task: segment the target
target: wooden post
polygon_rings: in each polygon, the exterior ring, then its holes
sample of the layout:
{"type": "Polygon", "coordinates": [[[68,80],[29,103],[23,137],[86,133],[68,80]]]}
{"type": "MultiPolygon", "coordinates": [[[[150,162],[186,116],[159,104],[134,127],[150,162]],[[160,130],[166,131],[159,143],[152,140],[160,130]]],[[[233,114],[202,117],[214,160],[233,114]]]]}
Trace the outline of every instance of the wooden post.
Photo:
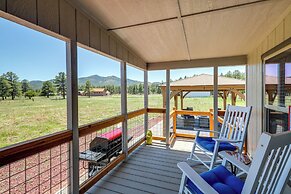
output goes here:
{"type": "Polygon", "coordinates": [[[67,128],[73,131],[73,137],[72,141],[70,145],[71,163],[71,167],[69,172],[70,174],[70,193],[79,193],[79,141],[78,118],[78,94],[77,59],[77,45],[76,41],[69,40],[66,44],[66,63],[67,85],[67,128]]]}
{"type": "Polygon", "coordinates": [[[126,62],[122,61],[120,64],[121,74],[121,114],[125,116],[125,120],[122,123],[122,150],[125,155],[125,158],[127,158],[128,154],[128,150],[127,125],[127,83],[126,66],[126,62]]]}
{"type": "Polygon", "coordinates": [[[227,103],[228,91],[223,91],[223,109],[226,110],[227,103]]]}
{"type": "MultiPolygon", "coordinates": [[[[213,130],[214,128],[214,123],[213,110],[210,109],[209,112],[210,112],[209,121],[210,130],[213,130]]],[[[210,133],[210,136],[213,137],[214,136],[213,133],[210,133]]]]}
{"type": "Polygon", "coordinates": [[[181,106],[181,110],[183,110],[183,92],[182,90],[180,94],[181,106]]]}
{"type": "Polygon", "coordinates": [[[166,145],[169,145],[170,135],[170,71],[168,68],[166,71],[166,135],[165,133],[166,137],[166,145]]]}
{"type": "Polygon", "coordinates": [[[174,97],[174,105],[177,110],[178,107],[178,96],[176,94],[174,97]]]}
{"type": "Polygon", "coordinates": [[[174,108],[173,110],[175,111],[173,117],[173,132],[175,136],[176,134],[176,129],[177,119],[176,110],[178,109],[174,108]]]}
{"type": "Polygon", "coordinates": [[[235,106],[236,105],[236,101],[237,95],[235,92],[231,92],[232,100],[232,105],[235,106]]]}
{"type": "MultiPolygon", "coordinates": [[[[147,109],[148,107],[148,72],[146,69],[144,72],[144,108],[147,109]]],[[[148,115],[147,111],[144,115],[144,125],[145,137],[148,129],[148,115]]]]}
{"type": "Polygon", "coordinates": [[[268,90],[266,91],[268,95],[268,103],[269,105],[273,105],[275,99],[277,95],[276,91],[274,90],[268,90]]]}

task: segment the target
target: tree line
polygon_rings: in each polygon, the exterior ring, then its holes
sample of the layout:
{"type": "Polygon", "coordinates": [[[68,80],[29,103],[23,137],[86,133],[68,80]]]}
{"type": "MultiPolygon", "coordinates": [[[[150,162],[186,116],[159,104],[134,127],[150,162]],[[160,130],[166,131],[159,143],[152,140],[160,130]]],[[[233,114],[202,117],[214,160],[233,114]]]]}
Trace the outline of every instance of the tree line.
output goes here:
{"type": "MultiPolygon", "coordinates": [[[[26,79],[20,80],[16,73],[11,72],[7,72],[0,76],[0,98],[3,100],[10,98],[13,100],[17,97],[23,96],[26,98],[32,99],[36,96],[44,96],[48,98],[52,96],[60,95],[64,100],[66,97],[67,87],[66,82],[67,80],[66,75],[63,71],[58,73],[53,80],[43,81],[41,89],[37,89],[35,90],[31,87],[30,82],[26,79]]],[[[138,84],[129,85],[127,88],[128,93],[134,95],[140,95],[144,93],[144,86],[143,82],[138,84]]],[[[121,94],[121,87],[113,85],[106,85],[104,86],[95,86],[100,88],[104,88],[112,94],[121,94]]],[[[158,83],[153,83],[148,85],[148,90],[150,94],[161,94],[161,89],[158,83]]],[[[79,86],[79,91],[83,91],[90,96],[91,90],[94,87],[88,79],[85,84],[79,86]]]]}
{"type": "Polygon", "coordinates": [[[58,73],[52,81],[47,81],[43,82],[41,90],[33,90],[28,80],[25,79],[21,81],[20,82],[19,78],[16,73],[11,72],[7,72],[0,76],[0,97],[4,100],[10,97],[13,101],[16,97],[25,96],[23,97],[31,99],[35,96],[45,96],[49,98],[51,96],[57,95],[61,95],[63,99],[65,99],[67,86],[66,88],[66,74],[63,72],[58,73]]]}
{"type": "Polygon", "coordinates": [[[246,76],[244,72],[240,72],[239,70],[235,70],[232,72],[233,71],[229,71],[225,74],[221,73],[220,76],[222,76],[232,78],[243,80],[247,79],[246,78],[246,76]]]}
{"type": "MultiPolygon", "coordinates": [[[[88,79],[85,84],[79,86],[79,91],[83,91],[86,95],[90,97],[91,95],[91,90],[94,88],[104,88],[112,94],[120,94],[121,92],[121,86],[109,85],[95,86],[94,87],[88,79]]],[[[138,83],[140,84],[136,84],[130,85],[127,87],[127,90],[128,94],[136,95],[140,95],[144,93],[144,84],[142,83],[138,83]]],[[[161,91],[160,84],[155,83],[153,84],[149,84],[148,89],[149,93],[152,94],[161,94],[161,91]]]]}

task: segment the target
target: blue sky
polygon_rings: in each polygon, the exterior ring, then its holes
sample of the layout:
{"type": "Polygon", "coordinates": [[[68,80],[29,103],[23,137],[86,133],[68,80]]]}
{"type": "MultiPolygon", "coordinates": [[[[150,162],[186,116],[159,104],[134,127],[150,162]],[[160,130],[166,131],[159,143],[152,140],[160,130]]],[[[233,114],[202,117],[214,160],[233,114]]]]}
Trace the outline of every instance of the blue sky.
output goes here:
{"type": "MultiPolygon", "coordinates": [[[[36,80],[49,80],[55,77],[56,74],[66,70],[65,47],[65,42],[36,31],[1,18],[0,19],[0,75],[9,71],[15,72],[21,79],[36,80]]],[[[120,69],[119,62],[86,50],[82,48],[78,48],[78,76],[83,77],[97,74],[101,76],[109,76],[114,75],[120,78],[120,69]]],[[[176,70],[171,71],[171,80],[179,79],[179,77],[190,76],[203,73],[213,74],[213,68],[200,68],[198,69],[176,70]]],[[[130,79],[143,81],[143,71],[137,69],[129,66],[127,70],[129,80],[130,79]]],[[[165,71],[153,71],[149,73],[149,82],[158,82],[165,81],[165,71]]],[[[244,72],[244,67],[228,67],[226,68],[219,68],[219,75],[221,72],[225,73],[229,70],[233,71],[233,70],[238,69],[244,72]]]]}

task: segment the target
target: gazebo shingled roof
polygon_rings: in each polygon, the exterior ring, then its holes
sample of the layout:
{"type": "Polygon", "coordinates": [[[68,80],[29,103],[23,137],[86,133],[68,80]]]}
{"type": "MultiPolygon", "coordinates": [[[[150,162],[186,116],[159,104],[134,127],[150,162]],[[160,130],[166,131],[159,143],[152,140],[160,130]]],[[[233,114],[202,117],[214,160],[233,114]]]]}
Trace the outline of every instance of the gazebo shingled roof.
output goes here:
{"type": "MultiPolygon", "coordinates": [[[[176,86],[213,86],[213,79],[214,81],[213,75],[207,74],[201,74],[196,76],[171,82],[171,87],[176,86]]],[[[246,81],[233,78],[230,78],[222,76],[218,76],[218,85],[231,86],[235,86],[233,85],[240,86],[245,86],[245,82],[246,81]]],[[[164,85],[161,86],[165,86],[165,83],[164,85]]]]}
{"type": "MultiPolygon", "coordinates": [[[[214,86],[213,82],[214,78],[213,75],[207,74],[200,74],[200,75],[180,80],[175,81],[170,83],[171,90],[171,94],[170,98],[174,97],[175,101],[175,106],[177,109],[177,99],[179,95],[181,99],[181,109],[183,109],[183,99],[186,95],[192,91],[213,91],[213,86],[214,86]]],[[[219,94],[222,98],[224,102],[224,109],[226,108],[227,98],[230,93],[232,94],[232,104],[235,105],[237,96],[239,96],[243,99],[245,100],[245,95],[240,91],[245,90],[245,81],[243,80],[221,76],[218,76],[218,89],[220,92],[219,94]]],[[[161,85],[161,87],[164,101],[165,103],[165,90],[166,85],[165,84],[161,85]]]]}

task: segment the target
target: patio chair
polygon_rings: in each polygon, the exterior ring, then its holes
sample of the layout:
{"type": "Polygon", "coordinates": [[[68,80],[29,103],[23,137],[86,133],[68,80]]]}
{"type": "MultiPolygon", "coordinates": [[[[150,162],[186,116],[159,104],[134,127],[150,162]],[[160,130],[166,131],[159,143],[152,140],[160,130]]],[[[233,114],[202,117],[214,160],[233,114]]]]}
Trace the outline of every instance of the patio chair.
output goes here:
{"type": "MultiPolygon", "coordinates": [[[[207,172],[198,175],[187,163],[183,162],[178,163],[178,166],[183,173],[179,193],[205,193],[210,194],[225,193],[230,194],[234,193],[237,194],[241,193],[245,194],[256,193],[268,193],[272,194],[274,193],[278,194],[283,192],[291,173],[291,131],[272,135],[273,134],[263,133],[260,138],[254,158],[248,172],[245,182],[244,182],[232,174],[230,172],[225,166],[227,162],[225,158],[223,164],[207,172]]],[[[247,168],[245,164],[237,161],[236,166],[242,169],[247,168]]]]}
{"type": "Polygon", "coordinates": [[[220,132],[215,131],[211,130],[199,129],[194,129],[194,131],[197,131],[192,150],[190,157],[186,160],[198,161],[205,165],[208,169],[212,169],[216,162],[220,162],[222,160],[216,161],[217,155],[218,157],[218,152],[223,151],[233,151],[237,150],[240,154],[243,150],[243,146],[247,131],[249,120],[251,113],[252,107],[244,107],[234,106],[228,105],[224,116],[224,120],[220,132]],[[218,134],[218,138],[200,136],[200,132],[206,132],[218,134]],[[204,158],[201,157],[201,152],[199,157],[198,151],[204,152],[204,158]],[[208,160],[205,160],[205,155],[208,160]],[[198,150],[195,149],[198,148],[198,150]]]}

